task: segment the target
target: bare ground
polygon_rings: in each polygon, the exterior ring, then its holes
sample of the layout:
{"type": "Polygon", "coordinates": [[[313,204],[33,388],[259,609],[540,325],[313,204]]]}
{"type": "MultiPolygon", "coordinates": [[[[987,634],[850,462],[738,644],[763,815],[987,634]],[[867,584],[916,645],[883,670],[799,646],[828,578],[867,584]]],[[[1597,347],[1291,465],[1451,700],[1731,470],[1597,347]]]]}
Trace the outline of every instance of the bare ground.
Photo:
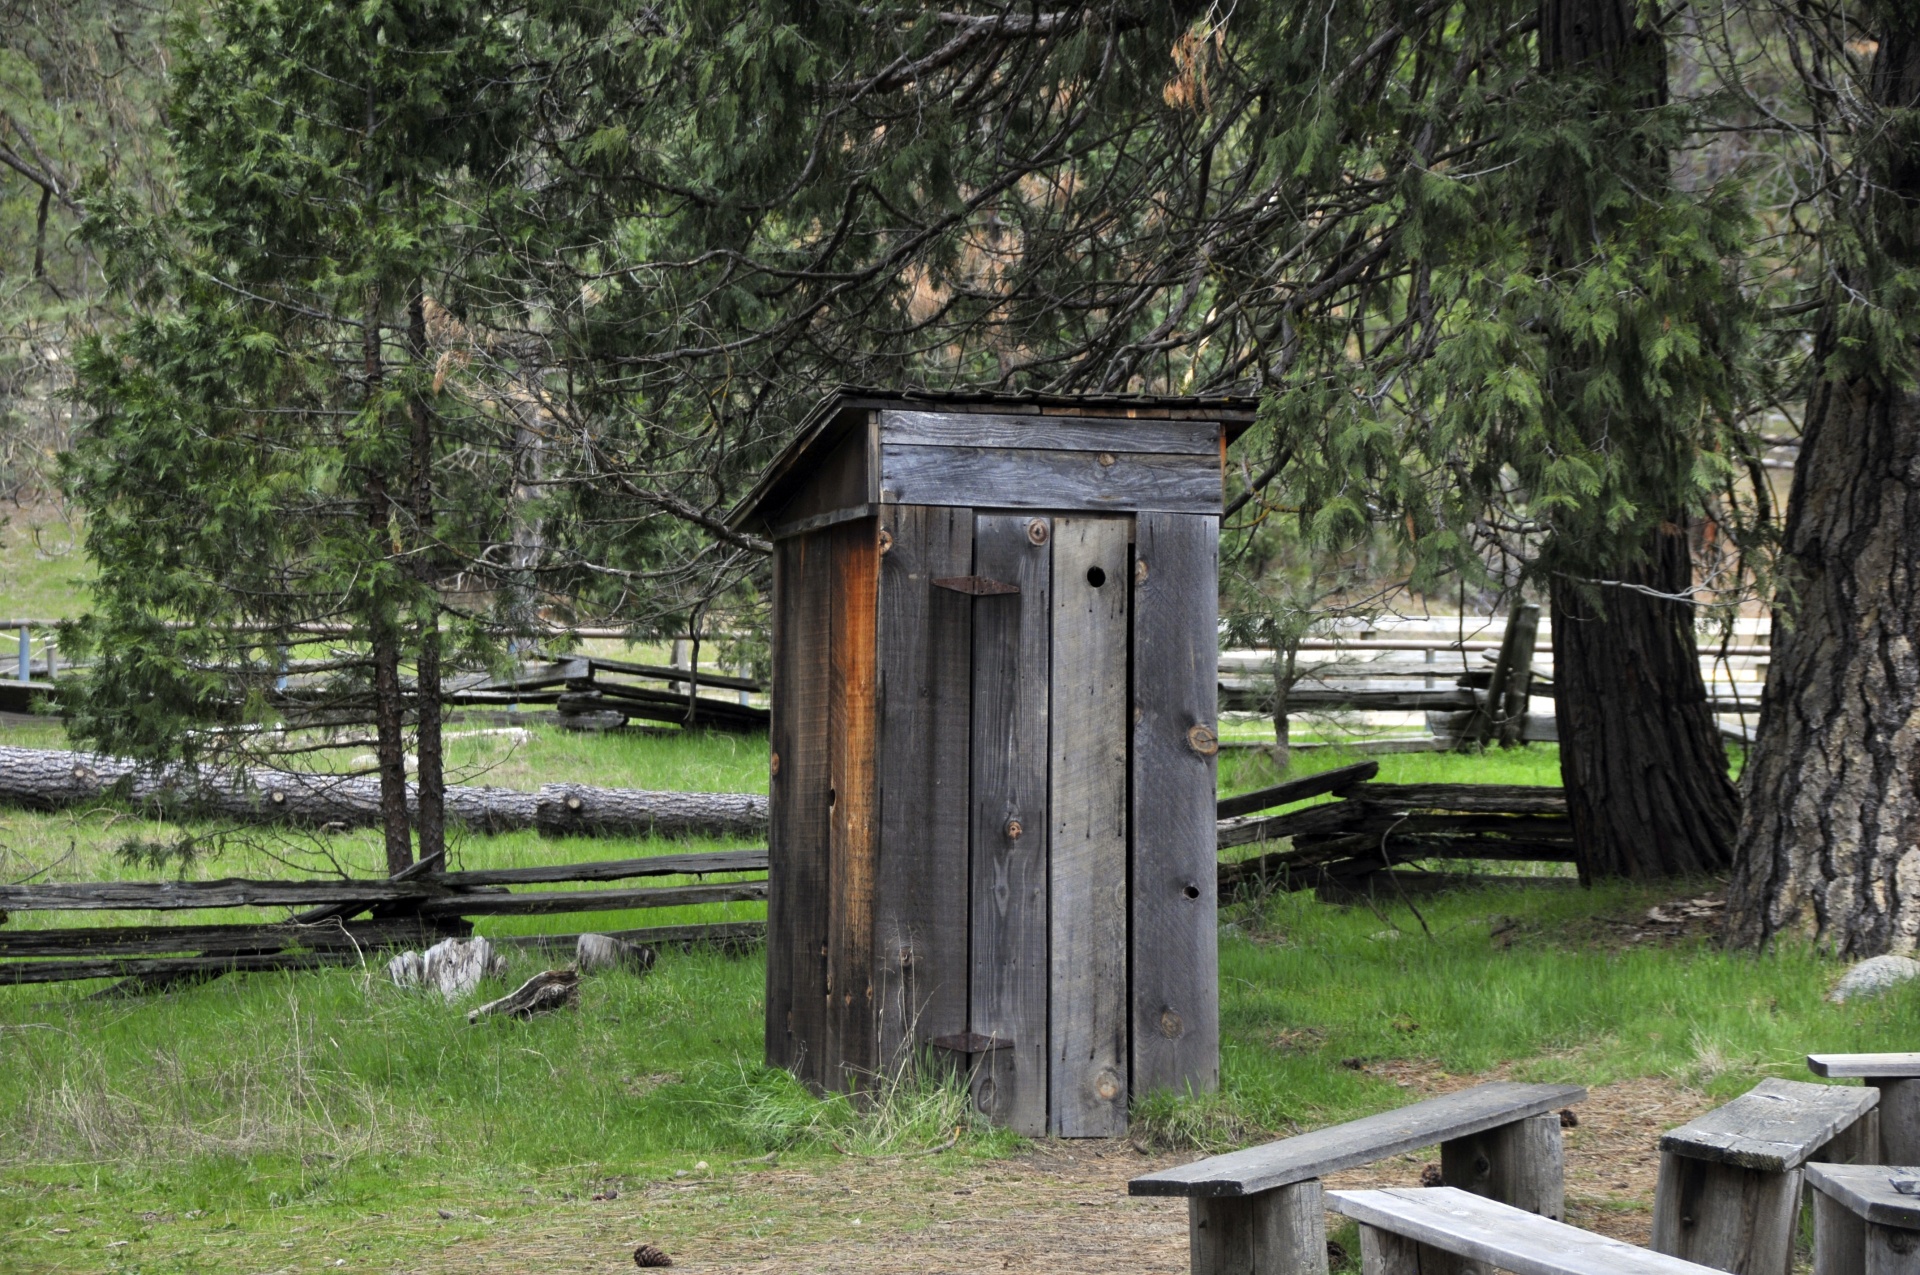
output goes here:
{"type": "MultiPolygon", "coordinates": [[[[1187,1269],[1185,1205],[1179,1200],[1129,1198],[1124,1184],[1143,1171],[1193,1159],[1190,1153],[1144,1155],[1126,1141],[1044,1142],[1017,1159],[987,1162],[932,1158],[849,1162],[822,1170],[745,1166],[718,1175],[630,1185],[613,1200],[564,1204],[549,1212],[514,1209],[512,1222],[487,1223],[478,1216],[435,1219],[423,1248],[438,1251],[414,1268],[422,1272],[608,1272],[629,1269],[636,1242],[656,1243],[672,1255],[676,1269],[706,1272],[849,1272],[918,1275],[1005,1270],[1060,1275],[1184,1275],[1187,1269]]],[[[1648,1240],[1659,1134],[1709,1108],[1711,1102],[1666,1080],[1641,1079],[1597,1088],[1577,1110],[1579,1124],[1566,1130],[1568,1221],[1642,1245],[1648,1240]]],[[[1437,1147],[1336,1176],[1331,1187],[1417,1185],[1425,1165],[1438,1163],[1437,1147]]],[[[1456,1077],[1414,1064],[1377,1064],[1372,1071],[1420,1097],[1497,1077],[1456,1077]]]]}

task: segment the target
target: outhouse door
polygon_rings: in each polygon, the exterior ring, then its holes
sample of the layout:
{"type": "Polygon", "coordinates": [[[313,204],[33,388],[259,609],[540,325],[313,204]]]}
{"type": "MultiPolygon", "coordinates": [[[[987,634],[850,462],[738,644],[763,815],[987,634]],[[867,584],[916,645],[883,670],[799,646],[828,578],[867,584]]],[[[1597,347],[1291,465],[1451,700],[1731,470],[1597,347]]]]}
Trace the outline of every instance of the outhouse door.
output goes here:
{"type": "Polygon", "coordinates": [[[979,513],[975,516],[974,574],[1019,590],[976,597],[972,615],[970,1032],[994,1043],[979,1055],[974,1094],[982,1111],[1017,1131],[1070,1137],[1115,1136],[1126,1131],[1128,1084],[1129,657],[1132,518],[979,513]]]}

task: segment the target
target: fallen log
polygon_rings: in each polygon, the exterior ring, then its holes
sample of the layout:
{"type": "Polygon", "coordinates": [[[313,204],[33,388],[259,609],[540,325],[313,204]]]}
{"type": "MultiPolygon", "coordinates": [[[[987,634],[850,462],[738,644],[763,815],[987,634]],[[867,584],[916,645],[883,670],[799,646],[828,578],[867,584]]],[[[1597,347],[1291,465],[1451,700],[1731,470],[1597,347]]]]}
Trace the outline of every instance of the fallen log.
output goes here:
{"type": "MultiPolygon", "coordinates": [[[[377,777],[285,771],[254,767],[235,770],[205,766],[146,767],[129,759],[77,752],[0,746],[0,802],[45,811],[119,798],[167,812],[318,827],[366,827],[380,824],[379,787],[377,777]]],[[[660,792],[559,784],[529,792],[482,786],[448,786],[446,797],[448,818],[478,832],[497,832],[535,828],[549,835],[759,836],[767,829],[767,798],[759,794],[660,792]]],[[[409,786],[410,809],[418,794],[409,786]]]]}

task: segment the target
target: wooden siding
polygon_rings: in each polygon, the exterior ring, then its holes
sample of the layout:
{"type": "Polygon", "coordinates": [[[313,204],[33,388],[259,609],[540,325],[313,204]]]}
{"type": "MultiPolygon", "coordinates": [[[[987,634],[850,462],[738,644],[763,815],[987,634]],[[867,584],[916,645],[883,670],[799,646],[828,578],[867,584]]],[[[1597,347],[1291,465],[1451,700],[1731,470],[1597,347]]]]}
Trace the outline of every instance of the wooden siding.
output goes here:
{"type": "Polygon", "coordinates": [[[1158,511],[1218,514],[1221,504],[1222,480],[1218,457],[1135,452],[1102,452],[946,446],[913,446],[888,443],[880,448],[880,502],[1073,511],[1158,511]]]}
{"type": "Polygon", "coordinates": [[[1212,1091],[1218,1084],[1218,1006],[1216,849],[1216,757],[1193,746],[1193,730],[1217,731],[1217,517],[1142,513],[1137,519],[1133,603],[1133,688],[1131,929],[1132,1089],[1136,1095],[1155,1089],[1212,1091]]]}
{"type": "Polygon", "coordinates": [[[887,545],[879,560],[878,734],[879,832],[875,914],[879,1066],[892,1074],[912,1063],[914,1050],[933,1037],[966,1032],[968,1005],[968,847],[969,691],[972,599],[963,594],[932,586],[934,579],[967,575],[973,567],[973,513],[969,510],[920,506],[890,506],[879,521],[887,545]]]}
{"type": "Polygon", "coordinates": [[[771,819],[769,845],[768,948],[766,1054],[769,1064],[785,1067],[816,1088],[826,1085],[826,964],[829,881],[828,792],[830,781],[828,738],[829,659],[832,631],[830,536],[824,533],[781,542],[775,551],[775,634],[771,732],[771,819]]]}
{"type": "Polygon", "coordinates": [[[975,572],[1018,585],[1019,594],[983,597],[974,602],[972,670],[972,921],[971,1030],[1012,1044],[981,1057],[974,1079],[975,1105],[991,1119],[1027,1136],[1048,1133],[1049,987],[1048,839],[1049,679],[1052,613],[1050,519],[1026,515],[979,515],[975,523],[975,572]]]}
{"type": "Polygon", "coordinates": [[[829,895],[826,1046],[831,1065],[825,1083],[838,1090],[858,1087],[878,1069],[873,954],[877,816],[876,783],[876,620],[878,557],[876,522],[869,519],[840,525],[823,534],[830,538],[832,578],[830,688],[827,709],[829,772],[829,895]]]}
{"type": "Polygon", "coordinates": [[[1054,1131],[1066,1137],[1116,1136],[1126,1130],[1128,1091],[1127,969],[1127,827],[1129,518],[1057,518],[1053,522],[1053,571],[1050,777],[1051,1027],[1050,1101],[1054,1131]]]}
{"type": "Polygon", "coordinates": [[[879,434],[881,446],[899,445],[1141,453],[1164,453],[1217,458],[1223,431],[1218,422],[1023,415],[971,414],[897,410],[879,413],[879,434]]]}

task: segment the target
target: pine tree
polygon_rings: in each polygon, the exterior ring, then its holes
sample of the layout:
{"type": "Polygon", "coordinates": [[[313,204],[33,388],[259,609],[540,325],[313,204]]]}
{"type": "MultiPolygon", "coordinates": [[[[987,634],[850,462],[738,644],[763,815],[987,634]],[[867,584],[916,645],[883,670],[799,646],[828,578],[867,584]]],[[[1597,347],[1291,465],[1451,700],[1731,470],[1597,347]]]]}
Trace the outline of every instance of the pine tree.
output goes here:
{"type": "Polygon", "coordinates": [[[504,44],[488,14],[459,0],[402,0],[374,5],[226,0],[177,33],[168,115],[180,174],[175,206],[158,218],[103,196],[86,223],[119,285],[145,306],[120,334],[92,343],[81,358],[80,389],[93,418],[65,466],[66,489],[88,508],[87,549],[99,569],[94,612],[66,640],[95,658],[69,729],[103,749],[147,759],[226,759],[278,748],[283,737],[257,727],[285,720],[276,693],[289,651],[339,629],[328,655],[294,671],[319,683],[303,720],[374,724],[387,868],[412,863],[415,826],[423,857],[444,849],[438,670],[444,637],[477,652],[488,646],[484,614],[462,614],[444,587],[454,570],[483,567],[504,517],[487,404],[447,392],[458,349],[431,350],[428,313],[458,299],[475,238],[461,218],[514,126],[499,92],[504,44]],[[405,729],[410,714],[417,726],[417,820],[409,813],[405,729]]]}

